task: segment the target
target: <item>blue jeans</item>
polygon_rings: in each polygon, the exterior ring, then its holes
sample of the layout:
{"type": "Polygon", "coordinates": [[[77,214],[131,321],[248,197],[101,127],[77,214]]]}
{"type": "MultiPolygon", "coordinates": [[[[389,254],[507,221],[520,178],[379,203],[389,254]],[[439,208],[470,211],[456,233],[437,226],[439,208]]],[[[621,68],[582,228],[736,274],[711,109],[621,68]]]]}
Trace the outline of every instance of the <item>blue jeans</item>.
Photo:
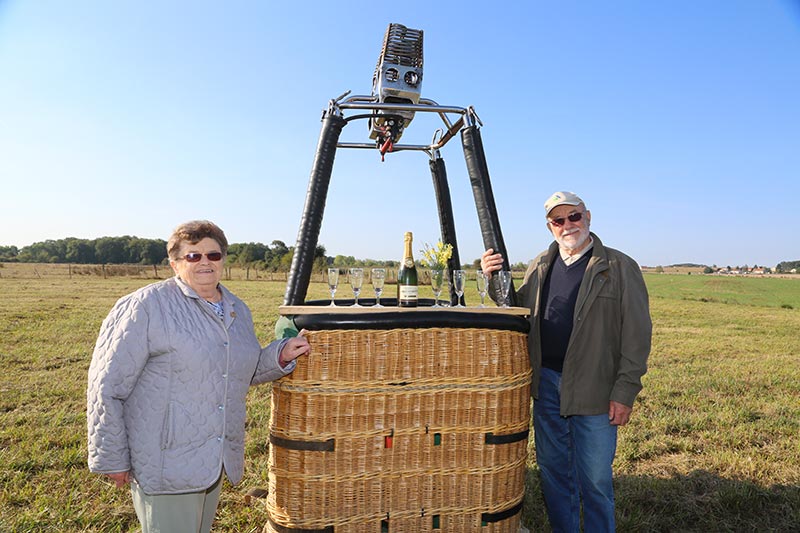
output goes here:
{"type": "Polygon", "coordinates": [[[580,532],[580,506],[583,502],[584,527],[586,532],[615,531],[614,496],[612,480],[612,463],[616,452],[617,426],[610,425],[607,413],[590,416],[560,416],[560,395],[561,373],[542,367],[537,400],[534,401],[534,426],[537,463],[540,469],[542,488],[549,519],[554,532],[580,532]]]}

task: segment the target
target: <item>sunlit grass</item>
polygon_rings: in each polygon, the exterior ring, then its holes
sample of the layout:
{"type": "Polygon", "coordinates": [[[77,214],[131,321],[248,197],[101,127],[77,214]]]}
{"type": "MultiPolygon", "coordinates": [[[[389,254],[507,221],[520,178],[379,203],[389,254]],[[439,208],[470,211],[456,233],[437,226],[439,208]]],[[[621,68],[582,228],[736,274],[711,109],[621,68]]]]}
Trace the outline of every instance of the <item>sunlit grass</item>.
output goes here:
{"type": "MultiPolygon", "coordinates": [[[[793,531],[800,522],[800,336],[800,280],[771,280],[704,276],[647,275],[655,333],[649,371],[631,423],[621,430],[615,476],[620,531],[793,531]]],[[[86,470],[85,383],[91,351],[102,320],[117,298],[154,280],[94,277],[9,279],[6,275],[0,276],[0,448],[0,531],[42,532],[134,531],[137,526],[128,491],[120,491],[86,470]]],[[[252,389],[248,399],[245,481],[237,488],[225,484],[215,530],[243,532],[260,531],[267,518],[262,499],[247,505],[243,495],[249,488],[266,487],[269,407],[269,385],[252,389]]],[[[251,306],[260,341],[270,342],[286,282],[232,280],[224,283],[251,306]]],[[[536,469],[530,459],[524,521],[534,531],[548,530],[536,469]]],[[[308,298],[327,298],[327,289],[320,283],[311,283],[308,298]]],[[[422,296],[429,297],[429,287],[423,287],[422,296]]],[[[472,290],[467,301],[478,301],[472,290]]]]}

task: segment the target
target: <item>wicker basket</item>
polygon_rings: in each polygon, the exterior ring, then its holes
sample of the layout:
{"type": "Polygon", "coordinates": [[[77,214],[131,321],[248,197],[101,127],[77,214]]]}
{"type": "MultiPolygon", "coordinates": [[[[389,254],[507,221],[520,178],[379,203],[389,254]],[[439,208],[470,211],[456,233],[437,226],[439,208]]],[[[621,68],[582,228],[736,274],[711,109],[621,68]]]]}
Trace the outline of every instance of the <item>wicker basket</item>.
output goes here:
{"type": "Polygon", "coordinates": [[[303,531],[366,532],[478,531],[487,533],[519,531],[524,486],[529,420],[530,370],[525,333],[496,329],[428,327],[387,329],[338,329],[313,331],[308,334],[314,352],[308,357],[300,358],[295,372],[273,384],[268,509],[271,518],[264,531],[278,533],[303,531]]]}

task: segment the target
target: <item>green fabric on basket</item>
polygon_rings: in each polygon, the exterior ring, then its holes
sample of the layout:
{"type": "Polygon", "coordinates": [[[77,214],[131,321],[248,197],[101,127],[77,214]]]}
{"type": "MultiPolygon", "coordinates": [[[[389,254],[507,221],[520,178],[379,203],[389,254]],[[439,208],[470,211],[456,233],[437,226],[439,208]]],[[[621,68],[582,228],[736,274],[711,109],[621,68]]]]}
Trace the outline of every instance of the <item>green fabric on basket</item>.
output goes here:
{"type": "Polygon", "coordinates": [[[282,316],[276,321],[275,330],[275,335],[276,339],[295,337],[298,335],[299,331],[296,325],[295,325],[293,317],[282,316]]]}

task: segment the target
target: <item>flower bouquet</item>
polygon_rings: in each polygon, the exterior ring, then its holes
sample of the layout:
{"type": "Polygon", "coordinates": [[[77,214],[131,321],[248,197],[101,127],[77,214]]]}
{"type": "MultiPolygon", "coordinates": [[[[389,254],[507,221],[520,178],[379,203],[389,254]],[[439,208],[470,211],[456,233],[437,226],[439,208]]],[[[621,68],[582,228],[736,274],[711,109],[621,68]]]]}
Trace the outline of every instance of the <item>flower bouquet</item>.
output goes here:
{"type": "Polygon", "coordinates": [[[431,285],[435,298],[433,307],[440,307],[439,302],[439,296],[443,287],[448,261],[452,255],[453,248],[451,244],[445,244],[440,241],[433,248],[426,243],[424,249],[421,251],[423,259],[422,263],[430,269],[431,285]]]}

